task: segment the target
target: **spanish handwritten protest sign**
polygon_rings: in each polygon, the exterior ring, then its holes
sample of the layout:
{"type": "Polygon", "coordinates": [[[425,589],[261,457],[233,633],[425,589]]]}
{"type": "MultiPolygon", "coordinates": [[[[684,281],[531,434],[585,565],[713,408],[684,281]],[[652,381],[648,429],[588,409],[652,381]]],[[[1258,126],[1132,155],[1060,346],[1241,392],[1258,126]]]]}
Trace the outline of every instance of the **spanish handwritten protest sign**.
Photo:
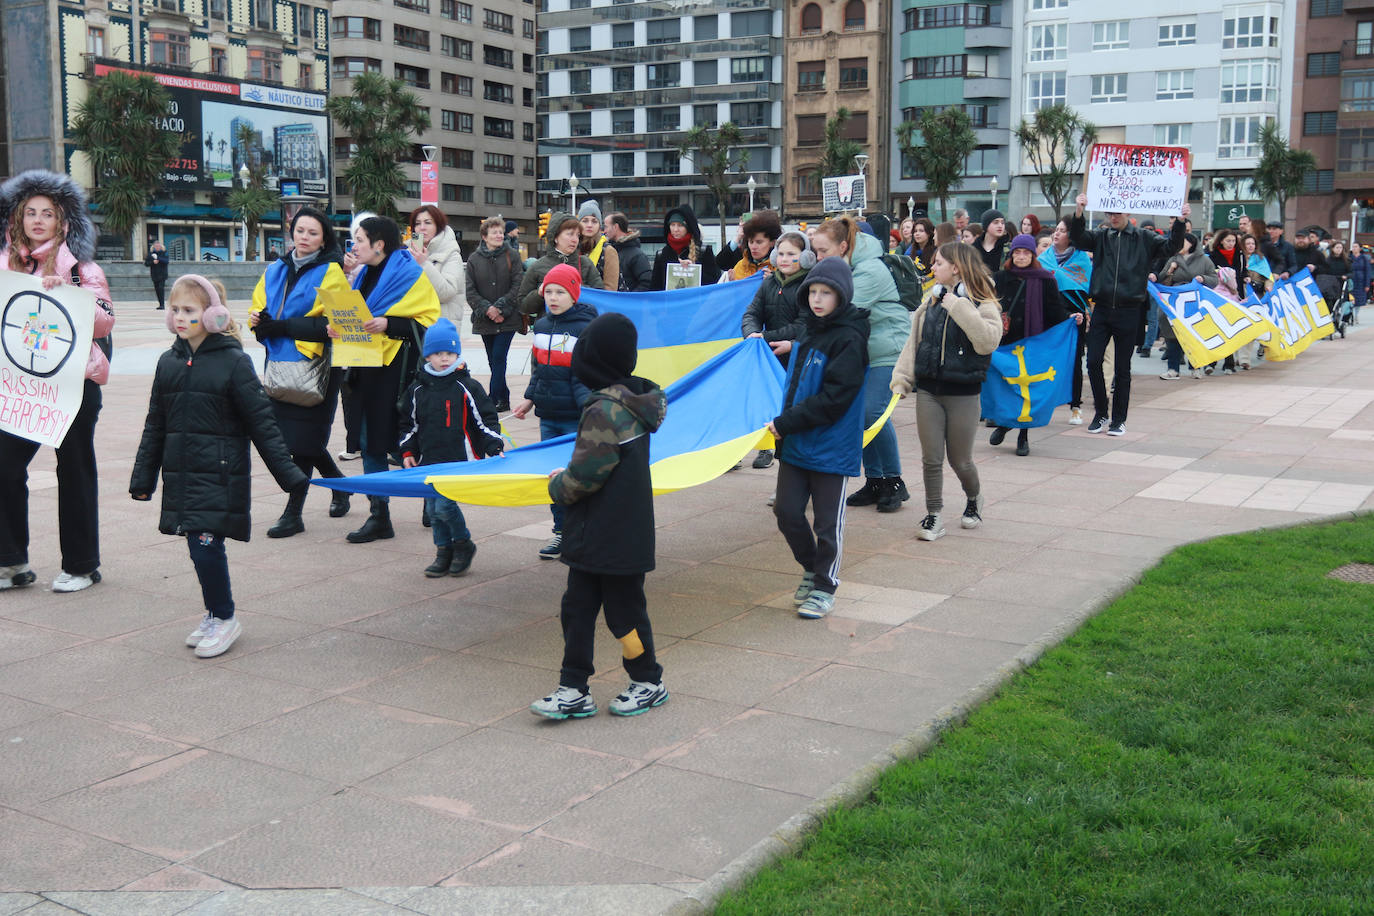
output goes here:
{"type": "Polygon", "coordinates": [[[342,335],[333,340],[331,364],[335,368],[354,367],[379,367],[383,365],[383,336],[366,331],[362,325],[373,317],[362,295],[356,290],[339,291],[321,288],[319,294],[330,324],[342,335]]]}
{"type": "Polygon", "coordinates": [[[1100,143],[1094,145],[1089,153],[1085,183],[1086,209],[1110,213],[1179,214],[1188,198],[1191,153],[1187,148],[1125,145],[1100,143]]]}
{"type": "Polygon", "coordinates": [[[92,293],[79,287],[62,285],[45,292],[39,279],[14,271],[0,271],[0,429],[28,440],[55,447],[60,445],[81,405],[84,392],[84,378],[91,347],[96,300],[92,293]]]}

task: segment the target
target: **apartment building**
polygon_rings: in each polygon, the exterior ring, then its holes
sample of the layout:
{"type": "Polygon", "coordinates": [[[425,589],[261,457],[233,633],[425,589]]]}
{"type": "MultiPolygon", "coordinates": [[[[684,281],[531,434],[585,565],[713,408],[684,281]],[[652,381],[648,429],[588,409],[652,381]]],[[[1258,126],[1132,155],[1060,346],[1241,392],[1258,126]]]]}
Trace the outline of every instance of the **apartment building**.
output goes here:
{"type": "Polygon", "coordinates": [[[748,178],[755,179],[754,207],[776,207],[781,203],[782,129],[780,12],[774,0],[542,0],[538,23],[538,78],[539,194],[541,207],[568,208],[572,197],[571,178],[577,177],[577,198],[595,197],[604,213],[619,209],[646,227],[658,226],[670,208],[689,203],[708,227],[718,208],[690,157],[680,157],[677,146],[683,134],[695,125],[714,127],[729,120],[742,130],[744,161],[725,209],[731,218],[749,209],[748,178]]]}
{"type": "MultiPolygon", "coordinates": [[[[1200,227],[1234,226],[1241,213],[1262,217],[1265,211],[1250,179],[1259,157],[1259,131],[1268,120],[1287,124],[1293,85],[1281,76],[1292,72],[1295,48],[1292,26],[1299,1],[1239,2],[1160,0],[1130,16],[1124,7],[1085,0],[1014,0],[1013,52],[1018,67],[1012,77],[1020,95],[1018,119],[1055,102],[1066,102],[1098,127],[1101,141],[1181,146],[1191,148],[1193,222],[1200,227]]],[[[1035,212],[1043,221],[1052,215],[1036,181],[1033,166],[1013,141],[1011,195],[1003,209],[1015,214],[1035,212]]]]}
{"type": "MultiPolygon", "coordinates": [[[[437,148],[441,208],[468,251],[477,244],[480,221],[496,213],[516,220],[530,237],[535,223],[535,5],[533,0],[494,0],[472,3],[461,0],[332,0],[330,70],[333,94],[348,94],[353,76],[368,71],[403,80],[428,111],[433,127],[414,144],[404,197],[395,202],[403,214],[420,205],[419,164],[426,144],[437,148]]],[[[335,135],[332,148],[335,204],[340,213],[352,212],[353,201],[341,176],[354,149],[350,137],[335,135]]]]}
{"type": "MultiPolygon", "coordinates": [[[[966,160],[962,187],[951,193],[947,207],[980,212],[991,203],[991,181],[1000,174],[1004,191],[1009,162],[1010,129],[1021,116],[1020,106],[1011,102],[1014,5],[1025,0],[992,0],[982,3],[950,3],[939,0],[903,0],[892,33],[892,59],[897,62],[891,103],[893,128],[906,121],[917,122],[923,110],[961,106],[969,115],[979,145],[966,160]]],[[[911,210],[928,213],[937,223],[942,218],[937,201],[928,192],[916,163],[903,154],[895,139],[889,166],[891,212],[907,216],[911,210]]]]}

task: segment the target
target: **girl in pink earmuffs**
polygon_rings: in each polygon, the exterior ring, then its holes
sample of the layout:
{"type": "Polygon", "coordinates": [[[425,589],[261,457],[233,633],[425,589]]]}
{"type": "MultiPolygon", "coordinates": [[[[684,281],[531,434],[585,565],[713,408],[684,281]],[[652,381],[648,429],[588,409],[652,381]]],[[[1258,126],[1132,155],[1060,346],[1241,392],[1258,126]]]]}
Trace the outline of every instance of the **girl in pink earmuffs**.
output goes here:
{"type": "Polygon", "coordinates": [[[197,274],[178,277],[168,297],[167,327],[177,338],[157,363],[145,426],[132,471],[129,491],[134,500],[149,501],[161,472],[163,492],[159,529],[163,534],[185,536],[202,592],[205,616],[186,641],[202,659],[224,654],[243,631],[235,616],[225,546],[226,537],[246,541],[250,538],[250,439],[282,490],[292,492],[308,486],[308,479],[292,460],[254,366],[240,343],[237,327],[225,305],[224,286],[197,274]]]}

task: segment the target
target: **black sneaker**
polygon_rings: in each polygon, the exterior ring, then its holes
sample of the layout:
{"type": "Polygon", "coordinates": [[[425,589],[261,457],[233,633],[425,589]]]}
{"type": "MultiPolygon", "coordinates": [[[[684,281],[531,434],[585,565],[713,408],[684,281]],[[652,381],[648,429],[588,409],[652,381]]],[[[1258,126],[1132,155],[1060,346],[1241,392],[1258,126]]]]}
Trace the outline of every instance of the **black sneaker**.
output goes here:
{"type": "Polygon", "coordinates": [[[541,559],[558,559],[561,555],[562,536],[561,532],[555,532],[547,544],[539,550],[538,554],[541,559]]]}
{"type": "Polygon", "coordinates": [[[910,499],[910,495],[902,478],[898,477],[892,478],[896,484],[897,495],[902,502],[906,502],[910,499]]]}
{"type": "Polygon", "coordinates": [[[765,469],[772,465],[774,461],[774,451],[771,449],[760,449],[751,466],[755,469],[765,469]]]}
{"type": "Polygon", "coordinates": [[[846,505],[852,507],[861,507],[873,505],[878,502],[882,482],[880,478],[870,478],[866,478],[866,484],[846,498],[846,505]]]}
{"type": "Polygon", "coordinates": [[[1126,430],[1125,422],[1123,422],[1112,424],[1108,430],[1107,434],[1110,436],[1121,436],[1125,434],[1126,430]]]}
{"type": "Polygon", "coordinates": [[[891,513],[902,509],[902,502],[895,478],[885,478],[880,481],[881,486],[876,504],[877,511],[883,513],[891,513]]]}
{"type": "Polygon", "coordinates": [[[1108,421],[1106,417],[1098,415],[1094,417],[1091,423],[1088,427],[1086,431],[1094,434],[1104,432],[1108,425],[1108,421]]]}

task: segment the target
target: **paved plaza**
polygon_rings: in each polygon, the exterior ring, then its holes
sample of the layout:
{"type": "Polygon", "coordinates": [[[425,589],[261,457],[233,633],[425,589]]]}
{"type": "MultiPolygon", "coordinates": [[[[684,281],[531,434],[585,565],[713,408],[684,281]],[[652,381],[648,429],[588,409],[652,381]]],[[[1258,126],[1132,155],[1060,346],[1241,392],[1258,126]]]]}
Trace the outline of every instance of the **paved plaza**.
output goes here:
{"type": "MultiPolygon", "coordinates": [[[[43,450],[31,469],[34,588],[0,593],[0,913],[640,913],[683,911],[789,839],[824,802],[862,787],[871,762],[955,714],[1134,582],[1173,547],[1191,540],[1374,508],[1374,332],[1356,327],[1348,340],[1318,342],[1292,363],[1266,363],[1237,376],[1161,381],[1159,359],[1137,359],[1128,434],[1110,439],[1064,423],[1032,432],[1030,458],[980,440],[975,452],[987,502],[981,529],[959,529],[962,494],[946,469],[947,537],[929,544],[913,537],[922,513],[919,450],[910,400],[895,415],[911,502],[895,515],[849,509],[840,592],[833,617],[801,621],[790,602],[799,574],[765,504],[775,472],[744,469],[656,501],[659,564],[646,586],[670,702],[638,718],[614,719],[604,708],[625,683],[616,642],[601,629],[593,690],[602,714],[560,724],[532,716],[527,704],[556,686],[562,645],[557,613],[566,568],[535,556],[550,531],[547,508],[466,508],[478,553],[466,577],[425,579],[433,548],[416,500],[393,500],[396,539],[358,546],[343,539],[366,515],[362,498],[345,519],[328,519],[326,492],[311,493],[302,534],[282,541],[263,536],[286,500],[257,463],[253,541],[228,547],[243,636],[226,656],[198,661],[182,641],[203,612],[184,541],[157,532],[158,505],[132,502],[126,492],[156,356],[168,344],[160,313],[134,302],[120,306],[115,366],[98,429],[104,582],[80,594],[53,594],[47,586],[59,571],[53,450],[43,450]]],[[[538,437],[534,419],[507,424],[517,443],[538,437]]],[[[479,339],[463,344],[478,377],[486,375],[479,339]]],[[[525,363],[529,339],[519,337],[512,369],[525,363]]]]}

